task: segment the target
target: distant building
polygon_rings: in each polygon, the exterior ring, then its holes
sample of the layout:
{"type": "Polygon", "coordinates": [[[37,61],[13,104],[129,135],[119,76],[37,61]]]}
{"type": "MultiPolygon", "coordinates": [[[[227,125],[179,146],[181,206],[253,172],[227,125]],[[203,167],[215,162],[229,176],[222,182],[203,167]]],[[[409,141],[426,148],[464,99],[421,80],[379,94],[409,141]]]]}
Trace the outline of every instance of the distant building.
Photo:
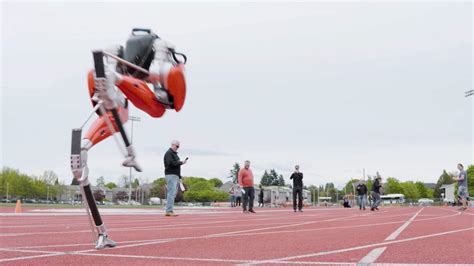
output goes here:
{"type": "Polygon", "coordinates": [[[441,186],[440,189],[442,194],[443,202],[455,203],[455,185],[454,183],[452,184],[446,184],[441,186]]]}

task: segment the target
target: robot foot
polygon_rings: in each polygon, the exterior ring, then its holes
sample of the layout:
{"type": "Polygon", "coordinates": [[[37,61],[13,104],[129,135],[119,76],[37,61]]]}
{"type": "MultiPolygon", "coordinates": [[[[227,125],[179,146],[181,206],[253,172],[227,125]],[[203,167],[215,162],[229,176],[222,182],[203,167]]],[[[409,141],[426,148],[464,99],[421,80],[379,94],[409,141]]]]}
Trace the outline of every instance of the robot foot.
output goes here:
{"type": "Polygon", "coordinates": [[[142,172],[142,169],[136,161],[134,156],[127,156],[125,160],[123,161],[122,165],[126,167],[132,167],[138,172],[142,172]]]}
{"type": "Polygon", "coordinates": [[[96,249],[99,250],[106,248],[112,248],[117,246],[116,242],[110,239],[105,235],[99,235],[99,237],[96,244],[96,249]]]}

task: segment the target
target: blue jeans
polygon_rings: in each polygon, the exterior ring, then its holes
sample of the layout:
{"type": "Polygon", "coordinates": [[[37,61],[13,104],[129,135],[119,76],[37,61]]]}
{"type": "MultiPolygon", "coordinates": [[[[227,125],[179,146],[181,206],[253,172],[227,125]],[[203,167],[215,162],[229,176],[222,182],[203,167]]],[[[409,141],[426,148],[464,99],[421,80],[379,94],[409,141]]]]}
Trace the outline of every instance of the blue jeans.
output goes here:
{"type": "Polygon", "coordinates": [[[371,194],[373,199],[373,203],[371,207],[373,208],[377,208],[381,202],[381,199],[380,194],[372,191],[371,194]]]}
{"type": "Polygon", "coordinates": [[[361,209],[365,209],[366,205],[366,195],[358,195],[358,200],[359,208],[361,209]]]}
{"type": "Polygon", "coordinates": [[[176,175],[167,175],[165,176],[167,183],[167,195],[166,212],[173,212],[174,203],[177,192],[177,188],[179,180],[179,177],[176,175]]]}

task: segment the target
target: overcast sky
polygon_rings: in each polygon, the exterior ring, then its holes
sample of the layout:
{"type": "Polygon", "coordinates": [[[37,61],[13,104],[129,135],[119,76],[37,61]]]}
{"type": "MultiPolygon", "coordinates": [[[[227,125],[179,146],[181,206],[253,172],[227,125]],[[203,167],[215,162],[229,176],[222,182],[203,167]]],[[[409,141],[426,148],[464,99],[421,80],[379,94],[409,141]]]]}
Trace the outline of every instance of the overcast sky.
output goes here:
{"type": "MultiPolygon", "coordinates": [[[[134,125],[134,143],[143,172],[134,175],[149,182],[163,175],[162,157],[172,139],[181,139],[180,156],[191,158],[182,170],[183,175],[225,178],[234,163],[250,159],[257,181],[265,169],[274,168],[288,180],[294,164],[300,164],[307,184],[334,182],[340,186],[351,177],[361,177],[363,167],[368,175],[379,171],[383,177],[436,182],[443,169],[454,172],[457,163],[471,164],[473,160],[473,98],[464,98],[464,92],[472,88],[472,3],[301,3],[297,4],[277,3],[171,3],[108,3],[2,3],[1,70],[1,164],[28,174],[40,175],[44,170],[53,170],[69,184],[71,177],[69,161],[71,129],[80,126],[91,111],[85,76],[92,65],[91,50],[124,43],[133,27],[149,27],[188,56],[189,62],[186,66],[188,93],[185,106],[181,112],[168,111],[163,118],[154,119],[132,106],[130,113],[143,119],[134,125]]],[[[121,167],[122,158],[113,140],[109,138],[92,149],[89,154],[90,175],[93,183],[97,177],[104,176],[106,180],[116,182],[119,175],[128,174],[128,168],[121,167]]]]}

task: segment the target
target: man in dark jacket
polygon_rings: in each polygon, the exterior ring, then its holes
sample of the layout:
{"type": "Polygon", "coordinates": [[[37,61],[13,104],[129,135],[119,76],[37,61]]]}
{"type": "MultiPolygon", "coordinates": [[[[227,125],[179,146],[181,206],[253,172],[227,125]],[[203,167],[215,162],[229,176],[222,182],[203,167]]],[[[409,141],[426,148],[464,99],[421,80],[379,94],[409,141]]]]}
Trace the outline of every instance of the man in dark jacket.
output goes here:
{"type": "Polygon", "coordinates": [[[302,194],[303,188],[303,175],[304,174],[299,171],[299,165],[295,165],[295,170],[292,175],[291,174],[290,181],[292,178],[293,182],[293,208],[295,213],[297,210],[297,205],[299,211],[302,212],[303,204],[303,198],[302,194]],[[297,196],[298,198],[298,205],[297,202],[297,196]]]}
{"type": "Polygon", "coordinates": [[[371,194],[373,199],[373,203],[371,207],[371,211],[378,210],[378,205],[380,204],[381,200],[380,194],[381,194],[380,190],[381,186],[382,188],[381,177],[377,177],[374,182],[372,187],[372,191],[371,194]]]}
{"type": "Polygon", "coordinates": [[[172,141],[171,146],[165,154],[164,156],[165,176],[167,183],[167,191],[166,216],[178,216],[173,212],[174,203],[177,191],[177,188],[181,178],[181,165],[185,165],[188,159],[187,157],[184,161],[181,161],[177,153],[180,146],[180,142],[175,140],[176,141],[172,141]]]}
{"type": "Polygon", "coordinates": [[[356,188],[356,190],[358,194],[358,202],[360,210],[364,210],[367,208],[365,207],[366,203],[367,191],[368,189],[364,181],[360,181],[362,182],[359,182],[356,188]]]}

